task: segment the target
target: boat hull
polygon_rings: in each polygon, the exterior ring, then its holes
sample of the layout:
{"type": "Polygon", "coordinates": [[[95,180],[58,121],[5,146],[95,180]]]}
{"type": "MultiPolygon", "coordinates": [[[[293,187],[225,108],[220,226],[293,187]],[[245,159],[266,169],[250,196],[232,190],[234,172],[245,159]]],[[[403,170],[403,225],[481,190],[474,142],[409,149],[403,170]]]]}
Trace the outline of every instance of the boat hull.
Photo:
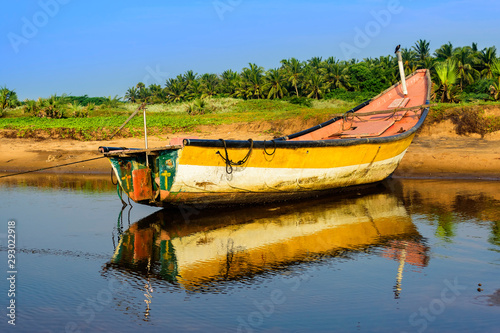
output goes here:
{"type": "MultiPolygon", "coordinates": [[[[156,155],[149,155],[149,168],[146,164],[146,154],[137,152],[126,157],[117,156],[109,158],[120,185],[130,198],[137,202],[160,206],[166,206],[174,204],[201,204],[206,205],[237,204],[301,198],[358,185],[375,183],[385,179],[395,171],[413,138],[414,134],[397,141],[340,146],[289,148],[276,148],[273,154],[269,155],[269,148],[253,148],[246,163],[229,168],[217,152],[226,154],[223,148],[211,147],[185,146],[179,149],[166,150],[156,155]]],[[[241,160],[248,152],[249,148],[226,148],[228,157],[233,160],[241,160]]]]}
{"type": "Polygon", "coordinates": [[[395,171],[412,141],[417,131],[422,125],[428,113],[431,82],[428,70],[420,70],[407,77],[409,95],[403,95],[400,86],[396,84],[376,97],[359,105],[355,108],[314,127],[288,136],[269,141],[217,140],[187,139],[177,140],[178,145],[143,150],[105,147],[99,148],[109,159],[121,189],[134,201],[150,205],[165,206],[185,204],[212,205],[237,204],[301,198],[326,192],[379,182],[385,179],[395,171]]]}

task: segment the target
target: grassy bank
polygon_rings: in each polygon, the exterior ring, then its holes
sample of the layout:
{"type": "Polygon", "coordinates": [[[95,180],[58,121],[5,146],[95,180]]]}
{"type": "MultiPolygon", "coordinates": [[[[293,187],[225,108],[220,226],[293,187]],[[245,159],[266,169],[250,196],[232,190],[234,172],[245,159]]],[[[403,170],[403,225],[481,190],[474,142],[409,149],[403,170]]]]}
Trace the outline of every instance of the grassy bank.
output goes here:
{"type": "MultiPolygon", "coordinates": [[[[201,101],[151,105],[147,106],[148,132],[155,134],[195,131],[198,126],[205,125],[217,126],[223,124],[259,122],[270,122],[278,120],[295,119],[307,120],[312,118],[325,121],[331,114],[345,112],[357,103],[338,100],[319,100],[295,101],[273,100],[245,100],[230,98],[216,98],[201,101]]],[[[22,108],[10,109],[0,120],[0,128],[3,136],[14,137],[29,137],[38,136],[42,133],[46,137],[69,138],[83,140],[108,139],[139,105],[131,103],[120,103],[119,107],[101,107],[89,112],[87,117],[49,118],[43,118],[25,115],[22,108]]],[[[450,119],[456,124],[458,134],[478,133],[482,135],[500,130],[500,102],[477,102],[479,103],[439,104],[432,108],[427,123],[439,122],[450,119]]],[[[138,115],[130,121],[119,135],[124,137],[142,136],[143,121],[142,116],[138,115]]]]}
{"type": "MultiPolygon", "coordinates": [[[[328,118],[329,114],[343,112],[351,108],[355,103],[334,100],[324,101],[312,101],[312,105],[306,106],[279,100],[245,100],[230,98],[206,99],[203,107],[196,112],[188,113],[194,102],[189,102],[151,105],[147,106],[147,115],[148,131],[154,134],[165,132],[173,133],[181,131],[193,131],[200,125],[216,125],[236,123],[247,123],[255,121],[270,121],[297,118],[308,119],[312,117],[321,117],[328,118]]],[[[35,133],[46,132],[48,136],[66,137],[84,140],[109,138],[139,105],[131,103],[123,103],[117,108],[99,108],[90,112],[88,117],[78,118],[43,118],[24,115],[22,108],[10,110],[0,120],[0,129],[11,130],[9,136],[22,137],[30,137],[35,133]]],[[[138,115],[132,119],[120,133],[121,136],[142,136],[143,121],[142,116],[138,115]]]]}

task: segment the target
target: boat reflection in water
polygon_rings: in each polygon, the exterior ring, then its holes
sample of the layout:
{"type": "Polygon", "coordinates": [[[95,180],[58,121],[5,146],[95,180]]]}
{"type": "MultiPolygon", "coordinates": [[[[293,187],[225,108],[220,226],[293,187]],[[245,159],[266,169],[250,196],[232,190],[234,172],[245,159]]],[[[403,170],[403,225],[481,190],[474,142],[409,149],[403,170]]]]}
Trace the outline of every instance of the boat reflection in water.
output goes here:
{"type": "Polygon", "coordinates": [[[379,255],[400,262],[396,280],[395,296],[398,297],[401,287],[402,270],[405,263],[420,267],[426,266],[428,259],[426,246],[402,203],[392,194],[385,192],[334,201],[330,198],[307,202],[240,209],[227,209],[220,211],[205,211],[198,208],[188,208],[175,211],[163,210],[155,213],[130,226],[121,236],[112,259],[107,268],[142,276],[147,279],[168,281],[190,292],[205,292],[219,289],[229,282],[248,281],[257,275],[275,272],[298,264],[339,257],[348,258],[350,252],[365,251],[376,248],[379,255]]]}

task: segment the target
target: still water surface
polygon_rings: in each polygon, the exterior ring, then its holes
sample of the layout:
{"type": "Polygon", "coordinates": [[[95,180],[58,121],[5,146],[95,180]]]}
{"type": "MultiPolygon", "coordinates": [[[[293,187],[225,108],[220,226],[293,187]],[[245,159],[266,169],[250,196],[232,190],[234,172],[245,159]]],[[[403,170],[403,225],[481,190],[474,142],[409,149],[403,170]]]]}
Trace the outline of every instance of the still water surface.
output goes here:
{"type": "Polygon", "coordinates": [[[500,325],[500,194],[498,182],[478,181],[394,179],[369,191],[284,204],[219,210],[209,210],[199,206],[172,211],[137,205],[123,208],[114,188],[105,177],[40,175],[0,181],[0,246],[4,276],[7,276],[7,221],[16,220],[16,327],[8,325],[9,282],[4,278],[0,284],[3,313],[0,331],[18,332],[131,332],[141,331],[247,332],[497,332],[500,325]]]}

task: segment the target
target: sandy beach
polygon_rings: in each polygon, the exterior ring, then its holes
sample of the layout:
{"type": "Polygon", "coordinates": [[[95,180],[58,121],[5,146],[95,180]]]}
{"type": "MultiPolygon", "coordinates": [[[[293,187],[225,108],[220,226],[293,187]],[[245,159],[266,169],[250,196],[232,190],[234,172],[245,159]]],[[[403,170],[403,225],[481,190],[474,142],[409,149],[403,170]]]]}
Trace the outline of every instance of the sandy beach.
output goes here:
{"type": "MultiPolygon", "coordinates": [[[[462,136],[456,135],[452,123],[444,122],[439,124],[425,127],[418,133],[397,170],[394,176],[403,177],[422,177],[475,178],[500,179],[500,133],[496,132],[482,138],[478,135],[462,136]]],[[[0,157],[0,173],[9,173],[39,169],[95,158],[102,156],[98,151],[98,146],[135,147],[144,148],[144,138],[120,138],[110,141],[82,141],[67,139],[59,139],[38,137],[34,138],[9,138],[3,135],[0,141],[0,148],[2,153],[0,157]]],[[[272,135],[265,131],[269,124],[247,126],[243,124],[234,124],[229,126],[219,126],[215,128],[204,127],[193,133],[177,133],[160,137],[149,137],[149,147],[160,147],[168,144],[173,137],[225,138],[236,139],[272,139],[272,135]]],[[[46,171],[54,173],[86,173],[90,174],[109,173],[110,169],[109,162],[103,158],[96,160],[53,169],[46,171]]]]}

